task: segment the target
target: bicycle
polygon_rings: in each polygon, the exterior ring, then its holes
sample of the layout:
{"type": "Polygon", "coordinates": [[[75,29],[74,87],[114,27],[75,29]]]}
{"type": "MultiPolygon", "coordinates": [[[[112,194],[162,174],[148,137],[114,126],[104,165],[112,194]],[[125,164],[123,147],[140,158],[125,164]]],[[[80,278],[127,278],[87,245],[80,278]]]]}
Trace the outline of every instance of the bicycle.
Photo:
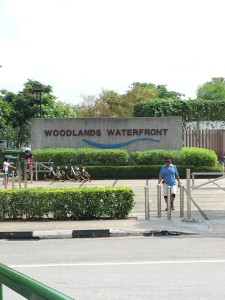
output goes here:
{"type": "Polygon", "coordinates": [[[39,164],[42,166],[43,166],[46,171],[44,174],[44,176],[45,180],[49,181],[56,180],[61,180],[59,181],[64,182],[66,178],[66,176],[65,171],[59,169],[61,168],[57,167],[56,170],[56,172],[52,166],[49,166],[49,167],[43,164],[39,164]]]}
{"type": "Polygon", "coordinates": [[[69,167],[67,167],[67,178],[70,180],[78,180],[79,182],[84,181],[91,181],[90,177],[91,177],[87,170],[81,165],[76,165],[74,168],[72,165],[72,160],[70,160],[69,165],[69,167]]]}
{"type": "Polygon", "coordinates": [[[225,163],[225,156],[220,156],[219,161],[219,162],[224,169],[225,163]]]}
{"type": "Polygon", "coordinates": [[[77,166],[73,167],[72,164],[72,160],[70,160],[69,165],[70,166],[66,167],[67,171],[66,173],[66,177],[70,180],[78,180],[80,183],[82,180],[81,173],[79,167],[77,166]]]}
{"type": "Polygon", "coordinates": [[[85,181],[89,181],[90,182],[91,181],[91,177],[87,170],[86,171],[85,167],[80,165],[79,170],[80,168],[81,178],[85,181]]]}

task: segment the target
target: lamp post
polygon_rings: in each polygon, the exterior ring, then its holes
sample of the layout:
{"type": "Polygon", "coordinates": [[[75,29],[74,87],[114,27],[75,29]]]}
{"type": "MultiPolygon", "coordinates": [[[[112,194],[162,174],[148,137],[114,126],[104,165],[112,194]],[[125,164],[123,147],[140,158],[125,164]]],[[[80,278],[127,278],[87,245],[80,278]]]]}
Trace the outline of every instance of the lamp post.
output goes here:
{"type": "Polygon", "coordinates": [[[36,104],[37,106],[39,102],[40,105],[40,109],[39,114],[40,112],[40,119],[42,116],[42,103],[41,94],[44,90],[42,85],[40,84],[35,84],[32,86],[32,90],[36,95],[36,104]],[[39,101],[38,98],[38,94],[39,96],[39,101]]]}

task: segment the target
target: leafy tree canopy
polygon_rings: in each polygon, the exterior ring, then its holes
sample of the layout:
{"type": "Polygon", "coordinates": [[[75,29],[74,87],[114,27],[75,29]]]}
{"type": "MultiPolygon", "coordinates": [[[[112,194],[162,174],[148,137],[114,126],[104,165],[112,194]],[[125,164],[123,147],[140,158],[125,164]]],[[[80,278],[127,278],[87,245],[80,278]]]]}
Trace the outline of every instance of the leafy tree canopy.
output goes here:
{"type": "Polygon", "coordinates": [[[76,112],[78,117],[133,117],[133,109],[135,104],[141,101],[157,99],[167,99],[178,100],[184,95],[177,92],[172,91],[168,91],[166,85],[156,85],[152,83],[146,83],[134,82],[126,93],[121,95],[116,92],[111,90],[107,90],[103,89],[97,97],[93,96],[89,96],[83,97],[83,102],[75,107],[76,112]]]}
{"type": "Polygon", "coordinates": [[[126,113],[124,99],[116,92],[115,91],[102,89],[102,90],[97,97],[93,96],[87,96],[83,97],[83,102],[79,105],[75,106],[76,114],[77,112],[77,117],[101,117],[124,116],[126,113]]]}
{"type": "MultiPolygon", "coordinates": [[[[178,92],[172,91],[168,91],[167,86],[168,85],[156,85],[152,83],[144,83],[136,82],[132,84],[134,85],[132,86],[136,86],[150,89],[155,92],[154,94],[154,98],[157,99],[167,99],[178,100],[182,100],[180,99],[186,95],[183,94],[178,92]]],[[[153,97],[148,97],[151,98],[153,97]]],[[[144,100],[143,98],[142,100],[144,100]]]]}
{"type": "Polygon", "coordinates": [[[24,144],[29,144],[30,140],[30,118],[40,117],[40,106],[42,112],[41,117],[76,117],[73,106],[68,104],[64,104],[55,100],[57,99],[52,93],[52,87],[49,85],[44,85],[39,82],[28,79],[28,80],[24,85],[24,89],[16,94],[6,90],[1,90],[0,101],[0,109],[2,112],[2,118],[5,125],[4,131],[5,139],[13,141],[17,149],[24,144]],[[40,96],[40,94],[34,93],[33,88],[35,84],[41,85],[43,89],[40,96]]]}
{"type": "Polygon", "coordinates": [[[210,80],[212,81],[207,82],[202,85],[198,87],[197,92],[197,97],[198,99],[209,100],[225,100],[225,78],[219,77],[214,77],[210,80]]]}

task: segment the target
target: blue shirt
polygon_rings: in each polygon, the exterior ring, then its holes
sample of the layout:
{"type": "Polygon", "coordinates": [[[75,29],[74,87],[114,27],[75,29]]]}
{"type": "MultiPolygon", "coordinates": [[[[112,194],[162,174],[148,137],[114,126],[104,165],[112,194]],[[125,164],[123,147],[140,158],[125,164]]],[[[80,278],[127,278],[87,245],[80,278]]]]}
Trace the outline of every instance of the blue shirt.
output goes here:
{"type": "Polygon", "coordinates": [[[169,186],[173,186],[176,185],[176,178],[179,174],[178,175],[177,167],[175,165],[171,164],[168,168],[166,165],[162,166],[160,170],[159,177],[163,178],[164,182],[169,186]]]}

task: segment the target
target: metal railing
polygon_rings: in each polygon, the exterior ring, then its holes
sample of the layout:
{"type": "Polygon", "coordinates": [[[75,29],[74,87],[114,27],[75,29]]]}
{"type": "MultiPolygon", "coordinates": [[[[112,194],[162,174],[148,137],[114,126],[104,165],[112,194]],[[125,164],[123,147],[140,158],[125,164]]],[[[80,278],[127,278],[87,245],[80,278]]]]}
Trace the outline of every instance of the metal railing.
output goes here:
{"type": "MultiPolygon", "coordinates": [[[[20,160],[17,164],[17,177],[16,179],[18,183],[18,187],[21,188],[22,186],[22,181],[26,189],[27,187],[29,180],[32,184],[34,175],[35,175],[35,181],[38,181],[38,173],[43,173],[51,167],[53,166],[53,162],[50,161],[46,162],[32,162],[33,166],[31,168],[27,168],[29,164],[25,161],[24,161],[22,166],[22,164],[20,160]],[[28,175],[29,174],[30,175],[30,179],[28,180],[27,174],[28,175]]],[[[8,177],[5,173],[3,176],[4,187],[5,189],[7,188],[9,183],[8,177]]],[[[12,171],[11,176],[11,183],[13,190],[15,187],[15,173],[16,172],[12,171]]]]}
{"type": "Polygon", "coordinates": [[[192,172],[192,189],[195,189],[200,188],[204,186],[209,185],[211,183],[215,183],[215,182],[220,180],[221,179],[225,178],[225,173],[223,172],[192,172]],[[214,176],[216,175],[220,177],[210,179],[206,182],[202,184],[196,186],[195,183],[195,177],[196,175],[199,176],[211,175],[214,176]]]}
{"type": "Polygon", "coordinates": [[[27,299],[34,300],[75,300],[67,296],[29,277],[7,266],[0,263],[0,300],[3,300],[3,284],[9,288],[22,296],[27,299]]]}

